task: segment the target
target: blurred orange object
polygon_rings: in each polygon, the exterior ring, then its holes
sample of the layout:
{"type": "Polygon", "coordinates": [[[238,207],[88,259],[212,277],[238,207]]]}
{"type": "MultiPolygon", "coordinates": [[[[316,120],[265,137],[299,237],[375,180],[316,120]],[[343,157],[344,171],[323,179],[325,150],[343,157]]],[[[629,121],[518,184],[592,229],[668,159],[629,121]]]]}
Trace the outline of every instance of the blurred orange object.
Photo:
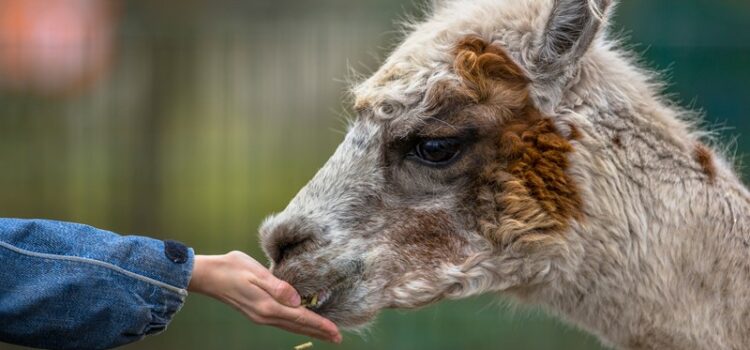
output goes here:
{"type": "Polygon", "coordinates": [[[48,94],[57,94],[76,91],[89,86],[106,71],[110,64],[113,49],[114,13],[114,1],[108,0],[0,0],[0,88],[48,94]]]}

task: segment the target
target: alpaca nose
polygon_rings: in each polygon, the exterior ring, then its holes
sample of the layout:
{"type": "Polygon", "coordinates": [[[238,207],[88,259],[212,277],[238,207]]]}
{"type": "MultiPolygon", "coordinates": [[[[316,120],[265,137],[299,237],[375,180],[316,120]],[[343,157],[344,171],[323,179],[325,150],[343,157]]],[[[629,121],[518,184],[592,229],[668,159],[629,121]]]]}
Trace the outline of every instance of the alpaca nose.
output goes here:
{"type": "Polygon", "coordinates": [[[316,241],[319,241],[322,231],[319,227],[310,221],[302,218],[294,218],[282,220],[270,219],[260,229],[263,248],[266,253],[276,266],[279,264],[314,248],[316,241]]]}

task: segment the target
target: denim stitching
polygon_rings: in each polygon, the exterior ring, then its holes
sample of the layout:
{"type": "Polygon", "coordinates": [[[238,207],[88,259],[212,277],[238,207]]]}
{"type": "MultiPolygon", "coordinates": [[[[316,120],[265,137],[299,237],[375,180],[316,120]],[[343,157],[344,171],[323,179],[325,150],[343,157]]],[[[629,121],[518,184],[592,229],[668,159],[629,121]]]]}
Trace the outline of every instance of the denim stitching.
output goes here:
{"type": "Polygon", "coordinates": [[[105,262],[93,259],[81,257],[49,254],[30,251],[19,248],[2,241],[0,241],[0,246],[10,250],[19,254],[35,257],[54,260],[60,260],[87,264],[91,264],[106,268],[138,280],[175,292],[183,296],[187,296],[187,292],[183,289],[162,282],[124,269],[118,266],[105,262]]]}

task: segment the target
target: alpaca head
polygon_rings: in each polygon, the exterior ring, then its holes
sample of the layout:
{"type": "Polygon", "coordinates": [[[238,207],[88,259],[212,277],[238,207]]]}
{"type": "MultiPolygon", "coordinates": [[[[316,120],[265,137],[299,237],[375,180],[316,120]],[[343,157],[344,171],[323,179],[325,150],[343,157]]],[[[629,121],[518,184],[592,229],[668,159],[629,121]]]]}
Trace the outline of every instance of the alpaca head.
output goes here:
{"type": "Polygon", "coordinates": [[[333,156],[282,212],[267,219],[261,228],[262,243],[277,276],[290,282],[304,296],[318,294],[317,312],[346,327],[364,324],[383,308],[414,308],[446,298],[458,298],[491,291],[504,291],[523,294],[554,279],[554,266],[570,251],[566,234],[582,216],[582,189],[571,175],[569,158],[580,135],[575,125],[558,120],[553,113],[591,45],[597,43],[609,0],[449,1],[442,2],[424,23],[418,24],[375,74],[354,89],[357,118],[333,156]]]}

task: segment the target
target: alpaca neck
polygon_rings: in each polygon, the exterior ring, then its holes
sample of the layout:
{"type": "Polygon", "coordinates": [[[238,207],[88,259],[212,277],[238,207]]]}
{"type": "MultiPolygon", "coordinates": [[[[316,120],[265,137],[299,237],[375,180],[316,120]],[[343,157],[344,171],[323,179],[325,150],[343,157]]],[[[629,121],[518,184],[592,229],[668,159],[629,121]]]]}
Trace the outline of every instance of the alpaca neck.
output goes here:
{"type": "Polygon", "coordinates": [[[571,156],[571,172],[586,191],[584,220],[575,223],[559,265],[559,278],[534,298],[619,348],[628,349],[743,349],[750,348],[750,260],[750,196],[729,165],[700,141],[678,115],[686,113],[663,103],[646,75],[635,69],[623,55],[604,49],[593,49],[563,102],[572,113],[560,115],[564,122],[578,125],[585,136],[571,156]]]}
{"type": "MultiPolygon", "coordinates": [[[[700,142],[676,116],[679,112],[661,103],[651,94],[638,91],[639,104],[617,106],[616,102],[577,106],[575,115],[587,115],[586,137],[570,160],[589,190],[585,220],[575,226],[571,238],[570,254],[561,270],[562,282],[552,287],[543,298],[549,306],[620,348],[631,349],[711,349],[750,348],[747,326],[750,320],[750,197],[729,166],[700,142]],[[708,152],[705,160],[696,156],[702,147],[708,152]]],[[[642,81],[638,75],[625,82],[620,91],[636,91],[632,85],[642,81]]],[[[616,74],[596,71],[604,76],[616,74]]]]}
{"type": "MultiPolygon", "coordinates": [[[[746,330],[750,320],[750,265],[748,255],[750,221],[747,216],[750,210],[745,198],[719,190],[706,190],[702,199],[695,197],[695,205],[686,205],[683,214],[696,209],[693,217],[685,216],[662,222],[654,218],[647,221],[636,219],[620,227],[620,235],[634,235],[633,241],[606,247],[587,247],[585,257],[589,263],[583,270],[590,278],[578,288],[573,287],[560,301],[564,313],[617,346],[626,349],[711,349],[748,348],[750,341],[746,330]]],[[[615,235],[615,230],[603,231],[615,235]]]]}

